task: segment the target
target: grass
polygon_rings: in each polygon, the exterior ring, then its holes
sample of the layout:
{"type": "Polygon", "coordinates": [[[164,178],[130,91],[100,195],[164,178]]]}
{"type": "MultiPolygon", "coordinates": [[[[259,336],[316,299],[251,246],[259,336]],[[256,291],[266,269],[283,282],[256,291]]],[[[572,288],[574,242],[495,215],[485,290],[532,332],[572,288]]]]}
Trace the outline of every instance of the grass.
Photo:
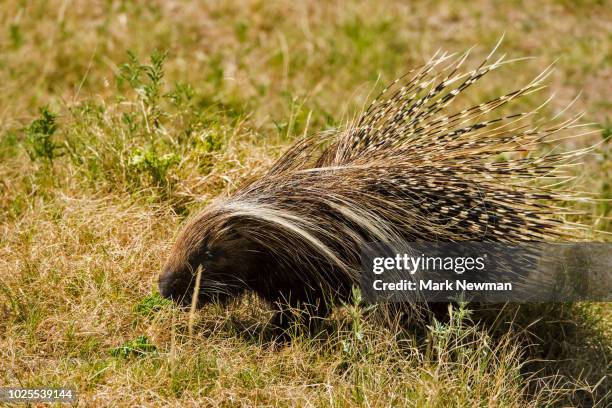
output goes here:
{"type": "MultiPolygon", "coordinates": [[[[606,1],[571,2],[546,0],[536,6],[520,0],[491,6],[486,2],[314,2],[310,3],[247,1],[232,2],[92,2],[51,0],[46,2],[4,1],[0,12],[0,214],[0,385],[26,386],[75,385],[82,406],[449,406],[605,406],[610,402],[611,310],[608,304],[583,304],[512,308],[491,312],[454,308],[448,321],[411,328],[378,325],[357,301],[337,310],[325,323],[326,331],[315,337],[296,327],[288,344],[272,343],[265,327],[269,309],[250,296],[229,308],[209,307],[196,315],[191,335],[189,316],[163,301],[155,292],[156,278],[178,226],[186,216],[218,195],[229,194],[241,182],[262,173],[290,142],[302,134],[337,128],[362,107],[371,91],[422,62],[439,48],[458,52],[476,44],[474,60],[485,54],[505,31],[503,50],[513,57],[538,56],[488,78],[470,97],[476,102],[528,80],[558,58],[550,83],[557,96],[546,109],[552,116],[583,92],[568,114],[582,111],[598,134],[563,143],[564,150],[600,143],[577,174],[572,187],[610,200],[611,191],[609,72],[611,68],[609,24],[612,14],[606,1]]],[[[610,203],[603,201],[595,205],[580,204],[593,231],[612,231],[610,203]]],[[[526,98],[516,109],[534,108],[547,98],[546,92],[526,98]]]]}

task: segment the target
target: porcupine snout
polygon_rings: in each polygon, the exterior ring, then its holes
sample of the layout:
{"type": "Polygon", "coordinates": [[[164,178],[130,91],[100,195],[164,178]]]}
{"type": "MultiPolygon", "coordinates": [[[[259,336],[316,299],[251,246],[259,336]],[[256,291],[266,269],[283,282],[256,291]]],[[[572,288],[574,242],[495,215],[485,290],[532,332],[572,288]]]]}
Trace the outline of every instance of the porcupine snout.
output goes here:
{"type": "Polygon", "coordinates": [[[160,295],[165,298],[170,299],[176,302],[185,304],[188,303],[190,292],[193,287],[193,276],[186,276],[187,274],[179,272],[165,265],[160,275],[158,281],[158,288],[160,295]]]}
{"type": "Polygon", "coordinates": [[[164,270],[158,280],[158,289],[160,294],[165,298],[172,298],[172,287],[174,283],[174,278],[167,276],[167,272],[164,270]]]}

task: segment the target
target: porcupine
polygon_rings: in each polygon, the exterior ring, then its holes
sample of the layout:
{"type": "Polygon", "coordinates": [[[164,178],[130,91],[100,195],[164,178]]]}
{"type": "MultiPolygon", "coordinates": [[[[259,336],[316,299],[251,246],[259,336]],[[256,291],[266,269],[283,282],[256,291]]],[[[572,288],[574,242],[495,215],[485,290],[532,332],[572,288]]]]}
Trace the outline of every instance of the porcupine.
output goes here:
{"type": "Polygon", "coordinates": [[[494,57],[497,45],[476,69],[461,71],[470,51],[460,55],[437,53],[425,64],[398,79],[380,93],[354,122],[330,136],[317,135],[301,139],[285,152],[264,176],[241,187],[229,198],[217,200],[189,220],[178,235],[159,280],[160,294],[186,305],[191,304],[197,267],[203,266],[196,303],[200,306],[214,300],[225,301],[251,290],[272,304],[315,305],[309,312],[319,316],[327,314],[334,301],[346,301],[354,285],[359,285],[361,248],[369,242],[419,241],[438,242],[481,241],[508,242],[571,240],[577,228],[562,219],[564,211],[557,203],[570,198],[568,194],[541,182],[551,178],[556,182],[567,164],[581,152],[539,153],[533,148],[550,136],[578,126],[579,114],[564,121],[534,118],[544,105],[530,111],[503,116],[490,114],[511,102],[544,88],[543,82],[551,72],[550,66],[525,86],[469,108],[448,112],[452,102],[486,74],[516,60],[494,57]]]}

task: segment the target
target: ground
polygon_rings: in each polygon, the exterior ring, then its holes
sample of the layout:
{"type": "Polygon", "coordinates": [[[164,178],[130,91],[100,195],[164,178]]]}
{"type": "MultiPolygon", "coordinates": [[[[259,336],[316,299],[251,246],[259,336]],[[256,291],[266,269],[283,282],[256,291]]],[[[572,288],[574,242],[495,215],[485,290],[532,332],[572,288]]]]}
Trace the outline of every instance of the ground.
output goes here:
{"type": "Polygon", "coordinates": [[[611,225],[610,94],[612,67],[611,7],[608,1],[472,2],[313,2],[79,1],[0,1],[0,386],[74,386],[81,406],[494,406],[607,405],[611,396],[612,317],[610,305],[593,303],[507,308],[496,320],[463,307],[452,307],[450,320],[409,328],[377,324],[356,299],[326,321],[327,332],[316,336],[296,329],[289,343],[275,343],[265,334],[267,307],[251,296],[228,308],[207,307],[189,324],[189,316],[156,295],[156,280],[178,227],[188,215],[214,198],[229,194],[243,181],[261,174],[286,147],[299,136],[340,127],[362,108],[375,89],[427,60],[438,49],[458,53],[473,46],[473,65],[504,36],[499,52],[511,58],[533,57],[489,76],[468,96],[475,104],[530,80],[550,64],[556,63],[548,88],[523,100],[512,109],[533,109],[555,94],[543,113],[553,116],[569,105],[566,115],[581,113],[589,135],[560,142],[564,150],[596,145],[576,172],[570,188],[589,193],[601,201],[575,204],[583,214],[576,217],[599,240],[610,240],[611,225]]]}

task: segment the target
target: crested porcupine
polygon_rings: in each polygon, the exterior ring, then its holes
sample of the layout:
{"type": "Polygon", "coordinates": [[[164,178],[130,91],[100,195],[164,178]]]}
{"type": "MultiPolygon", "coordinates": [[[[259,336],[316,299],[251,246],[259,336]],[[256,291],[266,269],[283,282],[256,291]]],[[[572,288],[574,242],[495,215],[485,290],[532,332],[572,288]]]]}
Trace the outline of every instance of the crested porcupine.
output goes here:
{"type": "MultiPolygon", "coordinates": [[[[471,86],[490,72],[511,62],[502,57],[494,58],[496,48],[474,69],[461,71],[469,52],[459,55],[437,53],[423,66],[410,72],[384,89],[354,122],[332,135],[307,137],[294,144],[264,176],[241,187],[229,198],[218,200],[190,219],[179,234],[159,279],[160,294],[183,304],[191,304],[197,267],[203,266],[196,304],[201,305],[216,299],[223,301],[250,290],[269,302],[287,302],[292,305],[316,302],[321,299],[345,300],[359,280],[361,250],[367,242],[422,241],[494,241],[499,242],[556,241],[572,238],[575,227],[562,219],[564,211],[558,202],[571,199],[571,194],[552,187],[546,180],[557,184],[565,166],[582,152],[540,153],[532,149],[551,136],[577,127],[578,115],[564,121],[536,118],[540,109],[503,116],[490,114],[507,104],[543,88],[543,82],[551,72],[550,67],[523,87],[475,106],[450,112],[449,106],[471,86]]],[[[326,304],[319,301],[317,315],[327,313],[326,304]]]]}

